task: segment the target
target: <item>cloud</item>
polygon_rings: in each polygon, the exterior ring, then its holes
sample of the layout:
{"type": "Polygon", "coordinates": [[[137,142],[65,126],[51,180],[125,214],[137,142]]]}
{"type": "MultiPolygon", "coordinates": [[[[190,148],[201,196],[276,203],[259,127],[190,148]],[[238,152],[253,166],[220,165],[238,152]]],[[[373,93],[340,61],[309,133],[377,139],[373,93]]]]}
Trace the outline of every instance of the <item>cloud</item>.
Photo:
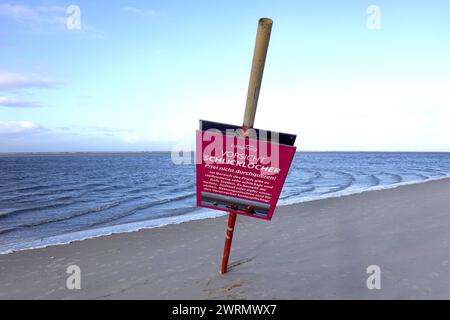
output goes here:
{"type": "Polygon", "coordinates": [[[82,127],[86,130],[95,132],[112,133],[121,133],[131,131],[128,129],[123,129],[113,128],[101,126],[84,126],[86,127],[82,127]]]}
{"type": "Polygon", "coordinates": [[[36,19],[36,14],[33,10],[28,7],[23,5],[7,4],[0,4],[0,16],[5,16],[17,19],[36,19]]]}
{"type": "Polygon", "coordinates": [[[66,132],[70,134],[78,135],[97,136],[101,135],[106,136],[122,136],[132,131],[133,130],[126,129],[114,128],[102,126],[84,126],[76,125],[74,126],[63,126],[57,127],[57,129],[66,132]]]}
{"type": "Polygon", "coordinates": [[[49,130],[40,125],[30,121],[0,121],[0,138],[17,138],[37,134],[42,133],[50,131],[49,130]]]}
{"type": "Polygon", "coordinates": [[[43,5],[45,6],[32,6],[12,4],[0,4],[0,17],[8,18],[26,25],[27,26],[40,31],[42,25],[52,25],[64,30],[81,34],[92,36],[96,38],[105,38],[104,33],[98,30],[88,23],[83,19],[81,20],[80,29],[72,29],[68,30],[67,25],[67,21],[71,14],[66,10],[70,7],[43,5]]]}
{"type": "Polygon", "coordinates": [[[66,12],[67,8],[60,6],[52,6],[49,5],[45,6],[41,6],[36,8],[36,11],[39,12],[45,13],[60,12],[58,13],[66,12]]]}
{"type": "Polygon", "coordinates": [[[0,72],[0,90],[9,90],[29,88],[50,88],[55,87],[64,83],[63,81],[53,79],[45,76],[33,74],[29,75],[20,74],[16,73],[4,72],[0,72]]]}
{"type": "Polygon", "coordinates": [[[127,145],[141,145],[158,143],[162,142],[166,142],[164,134],[159,136],[157,133],[148,132],[147,130],[139,131],[135,129],[117,128],[102,126],[90,126],[75,125],[71,126],[62,126],[56,127],[57,134],[60,136],[81,137],[93,139],[112,138],[116,138],[118,143],[124,142],[127,145]]]}
{"type": "Polygon", "coordinates": [[[135,14],[140,16],[149,17],[154,17],[159,15],[158,12],[155,11],[150,9],[144,9],[133,7],[126,7],[125,6],[124,11],[135,14]]]}
{"type": "Polygon", "coordinates": [[[36,102],[32,101],[16,99],[12,98],[2,97],[0,95],[0,107],[22,108],[32,108],[39,107],[39,106],[36,102]]]}
{"type": "Polygon", "coordinates": [[[39,22],[59,23],[64,20],[62,20],[66,8],[58,6],[48,6],[32,7],[24,5],[14,4],[0,4],[0,15],[5,17],[17,20],[23,20],[39,22]]]}

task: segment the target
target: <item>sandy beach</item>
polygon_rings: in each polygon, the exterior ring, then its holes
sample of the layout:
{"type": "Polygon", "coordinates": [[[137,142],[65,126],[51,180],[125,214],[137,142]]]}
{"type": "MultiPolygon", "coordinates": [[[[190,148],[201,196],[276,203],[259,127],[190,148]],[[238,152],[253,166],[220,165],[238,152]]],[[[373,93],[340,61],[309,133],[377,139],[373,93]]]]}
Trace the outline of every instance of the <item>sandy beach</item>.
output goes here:
{"type": "Polygon", "coordinates": [[[441,180],[389,189],[280,207],[271,222],[239,216],[230,261],[232,265],[228,275],[220,275],[218,271],[222,253],[227,217],[188,222],[181,224],[75,242],[71,244],[18,252],[0,256],[0,299],[412,299],[450,298],[450,179],[441,180]],[[72,264],[81,267],[81,290],[67,290],[66,285],[66,268],[72,264]],[[372,264],[381,267],[381,290],[369,290],[366,285],[366,268],[372,264]]]}

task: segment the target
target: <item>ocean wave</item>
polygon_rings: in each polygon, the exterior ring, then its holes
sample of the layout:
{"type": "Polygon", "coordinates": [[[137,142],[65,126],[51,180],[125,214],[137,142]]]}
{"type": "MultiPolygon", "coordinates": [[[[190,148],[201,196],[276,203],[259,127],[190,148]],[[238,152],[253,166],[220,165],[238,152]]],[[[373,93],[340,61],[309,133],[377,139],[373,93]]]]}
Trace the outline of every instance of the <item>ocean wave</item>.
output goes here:
{"type": "Polygon", "coordinates": [[[304,188],[299,191],[293,191],[288,194],[281,195],[280,198],[282,200],[288,199],[290,198],[297,197],[309,192],[312,192],[317,189],[316,188],[315,186],[309,186],[311,187],[304,188]]]}
{"type": "Polygon", "coordinates": [[[315,195],[302,198],[293,199],[293,201],[288,202],[284,202],[283,205],[293,205],[307,202],[314,201],[322,200],[332,198],[336,198],[353,195],[360,194],[367,192],[384,190],[393,189],[404,186],[425,183],[433,181],[437,181],[446,179],[450,179],[450,173],[442,177],[438,177],[430,178],[426,180],[416,181],[409,181],[401,182],[393,184],[380,185],[372,187],[366,189],[362,189],[358,190],[358,189],[349,190],[342,192],[331,193],[318,195],[315,195]]]}
{"type": "Polygon", "coordinates": [[[381,181],[376,175],[372,174],[368,176],[369,178],[373,183],[371,186],[371,187],[380,185],[381,181]]]}
{"type": "MultiPolygon", "coordinates": [[[[151,220],[146,220],[106,227],[79,231],[45,238],[15,245],[14,248],[0,248],[0,255],[8,254],[19,251],[38,249],[53,246],[64,245],[72,243],[115,234],[134,232],[141,230],[158,228],[173,224],[178,224],[191,221],[215,218],[226,215],[228,213],[206,209],[201,209],[197,208],[193,213],[184,215],[178,215],[151,220]]],[[[316,196],[291,203],[286,203],[283,205],[290,205],[332,198],[336,198],[380,190],[393,189],[403,186],[426,183],[432,181],[436,181],[450,178],[450,173],[443,177],[439,177],[431,178],[426,181],[406,182],[399,183],[392,185],[375,186],[366,190],[354,191],[340,194],[316,196]]]]}
{"type": "MultiPolygon", "coordinates": [[[[113,216],[107,218],[101,221],[90,224],[88,227],[94,227],[100,225],[107,224],[128,217],[137,213],[137,212],[145,210],[163,204],[177,201],[195,196],[195,193],[190,193],[190,194],[178,196],[176,197],[163,199],[149,203],[143,204],[132,208],[120,214],[113,216]]],[[[182,208],[181,212],[189,211],[188,208],[182,208]]],[[[170,211],[165,215],[171,215],[170,211]]],[[[160,216],[155,216],[158,217],[160,216]]]]}
{"type": "MultiPolygon", "coordinates": [[[[32,222],[21,224],[6,228],[0,228],[0,235],[26,228],[41,226],[42,225],[64,221],[99,212],[113,208],[125,203],[131,200],[130,198],[126,198],[118,201],[110,203],[78,212],[72,213],[69,215],[53,217],[54,218],[47,218],[32,222]]],[[[151,208],[155,206],[170,202],[174,202],[195,196],[196,192],[177,196],[176,197],[160,199],[149,203],[143,204],[130,208],[121,214],[110,217],[98,222],[89,224],[90,227],[112,222],[134,214],[139,211],[151,208]]],[[[12,212],[6,212],[6,215],[14,214],[18,213],[14,211],[12,212]]],[[[140,197],[134,197],[132,200],[136,200],[140,197]]],[[[45,206],[49,208],[54,206],[45,206]]]]}
{"type": "Polygon", "coordinates": [[[63,185],[59,184],[49,184],[41,185],[37,184],[39,185],[34,185],[25,187],[21,187],[15,188],[14,192],[24,192],[26,193],[34,191],[39,191],[45,189],[54,188],[58,189],[63,185]]]}
{"type": "Polygon", "coordinates": [[[416,177],[423,180],[429,179],[430,177],[426,175],[418,173],[407,173],[408,176],[411,176],[416,177]]]}
{"type": "Polygon", "coordinates": [[[314,176],[309,178],[304,184],[312,184],[318,179],[322,177],[322,174],[318,171],[314,173],[314,176]]]}
{"type": "Polygon", "coordinates": [[[75,199],[71,199],[73,200],[69,202],[57,203],[49,204],[38,206],[31,207],[19,209],[14,209],[10,211],[9,210],[6,214],[0,215],[1,219],[2,218],[10,216],[17,215],[30,212],[35,212],[38,210],[52,209],[55,208],[67,206],[75,203],[75,199]]]}
{"type": "Polygon", "coordinates": [[[179,215],[152,220],[148,220],[100,228],[78,231],[31,241],[24,243],[15,244],[12,248],[0,248],[0,255],[10,254],[11,253],[21,251],[45,248],[51,246],[66,245],[74,242],[83,241],[95,238],[113,235],[114,234],[128,233],[148,229],[160,228],[169,225],[178,224],[191,221],[215,218],[226,215],[228,213],[205,209],[198,209],[191,213],[184,215],[179,215]]]}
{"type": "Polygon", "coordinates": [[[3,234],[22,229],[27,228],[39,226],[46,224],[58,222],[65,221],[78,217],[90,214],[112,208],[119,205],[121,203],[117,202],[118,203],[111,203],[96,207],[91,209],[73,213],[69,215],[65,216],[61,216],[50,218],[28,223],[22,224],[17,225],[12,227],[1,229],[0,227],[0,235],[3,234]]]}
{"type": "MultiPolygon", "coordinates": [[[[140,226],[151,227],[183,221],[189,221],[191,217],[210,216],[214,210],[200,215],[195,207],[195,166],[174,166],[170,161],[170,155],[162,155],[150,161],[145,157],[138,158],[118,156],[93,163],[90,157],[73,157],[70,164],[65,161],[48,163],[43,157],[32,161],[40,163],[38,172],[35,166],[28,165],[22,168],[15,163],[9,166],[18,173],[0,176],[0,251],[51,244],[69,239],[76,240],[85,237],[94,237],[101,233],[117,233],[140,226]],[[22,191],[16,192],[18,176],[22,191]]],[[[337,197],[447,178],[450,172],[450,154],[443,155],[358,153],[339,154],[333,153],[297,154],[295,158],[281,195],[279,204],[284,205],[337,197]]]]}
{"type": "Polygon", "coordinates": [[[345,183],[341,185],[329,187],[332,189],[321,193],[323,194],[326,194],[333,193],[348,189],[349,187],[353,185],[356,180],[354,176],[351,174],[345,172],[339,171],[333,171],[336,173],[347,177],[348,179],[349,180],[345,183]]]}
{"type": "Polygon", "coordinates": [[[401,183],[403,181],[403,177],[399,174],[389,173],[383,172],[378,175],[384,175],[392,177],[394,180],[394,181],[390,183],[401,183]]]}

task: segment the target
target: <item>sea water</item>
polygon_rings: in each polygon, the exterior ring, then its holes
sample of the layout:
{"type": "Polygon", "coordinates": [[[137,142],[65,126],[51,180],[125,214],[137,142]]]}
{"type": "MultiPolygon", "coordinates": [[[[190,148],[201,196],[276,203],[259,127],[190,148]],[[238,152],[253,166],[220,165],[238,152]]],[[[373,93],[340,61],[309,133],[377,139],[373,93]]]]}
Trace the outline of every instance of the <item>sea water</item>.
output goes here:
{"type": "MultiPolygon", "coordinates": [[[[217,211],[196,208],[195,185],[195,165],[173,165],[169,153],[124,153],[120,154],[67,154],[37,155],[0,155],[0,253],[64,243],[98,236],[166,225],[190,220],[209,218],[224,214],[217,211]]],[[[450,177],[450,153],[303,153],[296,153],[278,205],[295,203],[380,189],[450,177]]]]}

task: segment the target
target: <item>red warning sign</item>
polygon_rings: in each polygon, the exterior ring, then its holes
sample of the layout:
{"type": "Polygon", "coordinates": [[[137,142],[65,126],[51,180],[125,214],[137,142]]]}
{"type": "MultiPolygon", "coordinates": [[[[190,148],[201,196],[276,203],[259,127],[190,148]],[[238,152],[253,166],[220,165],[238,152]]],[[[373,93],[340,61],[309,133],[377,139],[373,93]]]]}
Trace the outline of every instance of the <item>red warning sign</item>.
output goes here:
{"type": "Polygon", "coordinates": [[[294,146],[295,136],[291,135],[254,129],[250,129],[252,134],[243,136],[241,129],[237,126],[201,121],[201,129],[197,133],[197,206],[204,207],[245,215],[267,220],[271,220],[283,186],[296,150],[294,146]]]}

